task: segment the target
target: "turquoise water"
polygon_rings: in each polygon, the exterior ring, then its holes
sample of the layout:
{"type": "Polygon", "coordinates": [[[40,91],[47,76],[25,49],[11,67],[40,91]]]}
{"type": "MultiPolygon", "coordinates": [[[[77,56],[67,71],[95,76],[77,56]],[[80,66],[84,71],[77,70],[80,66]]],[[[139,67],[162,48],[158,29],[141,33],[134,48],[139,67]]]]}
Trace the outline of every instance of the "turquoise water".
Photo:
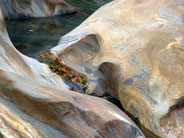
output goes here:
{"type": "Polygon", "coordinates": [[[67,0],[70,4],[76,7],[80,11],[76,13],[68,15],[51,17],[50,18],[24,19],[17,19],[7,20],[5,21],[10,38],[14,46],[24,46],[24,49],[20,49],[18,50],[24,54],[25,54],[34,58],[39,59],[40,53],[43,51],[48,50],[57,45],[58,42],[61,37],[69,32],[75,28],[79,25],[88,17],[100,7],[101,5],[95,3],[95,2],[87,0],[81,0],[75,1],[71,0],[67,0]]]}
{"type": "Polygon", "coordinates": [[[34,58],[38,59],[41,51],[43,51],[48,50],[56,45],[61,37],[76,27],[84,20],[85,20],[85,16],[83,17],[82,17],[75,14],[74,15],[60,16],[50,18],[32,19],[22,19],[10,20],[6,21],[7,29],[11,40],[15,47],[16,46],[23,45],[27,48],[21,49],[19,51],[34,58]]]}

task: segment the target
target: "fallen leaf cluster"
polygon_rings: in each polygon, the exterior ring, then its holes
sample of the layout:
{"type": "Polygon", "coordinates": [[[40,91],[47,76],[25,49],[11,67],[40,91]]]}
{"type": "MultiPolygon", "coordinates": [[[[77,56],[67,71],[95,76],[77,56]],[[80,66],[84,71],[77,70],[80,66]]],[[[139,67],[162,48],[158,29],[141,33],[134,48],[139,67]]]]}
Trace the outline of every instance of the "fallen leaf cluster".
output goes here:
{"type": "Polygon", "coordinates": [[[81,75],[83,74],[78,73],[63,63],[61,59],[57,58],[56,57],[55,61],[48,61],[45,59],[51,55],[50,51],[46,51],[42,53],[41,52],[40,57],[41,61],[39,62],[46,63],[48,65],[52,72],[53,72],[59,75],[60,76],[64,79],[66,79],[70,81],[75,85],[73,86],[78,86],[76,87],[71,87],[70,90],[71,90],[82,93],[87,93],[88,88],[88,84],[87,81],[86,81],[84,76],[81,75]]]}

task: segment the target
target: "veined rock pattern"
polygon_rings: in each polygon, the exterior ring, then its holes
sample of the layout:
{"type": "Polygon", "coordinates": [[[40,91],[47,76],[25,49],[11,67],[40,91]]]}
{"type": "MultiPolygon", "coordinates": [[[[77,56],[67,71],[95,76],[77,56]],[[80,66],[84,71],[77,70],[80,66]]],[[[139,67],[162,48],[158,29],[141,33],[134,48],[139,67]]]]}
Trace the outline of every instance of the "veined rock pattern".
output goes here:
{"type": "Polygon", "coordinates": [[[99,9],[78,27],[60,39],[60,43],[56,47],[51,50],[52,54],[52,58],[61,58],[65,63],[79,72],[87,76],[90,83],[90,93],[94,95],[102,96],[106,93],[108,93],[120,100],[123,107],[136,118],[138,118],[144,129],[146,129],[153,133],[157,137],[184,137],[184,131],[184,77],[184,1],[182,0],[124,0],[117,0],[107,4],[99,9]]]}

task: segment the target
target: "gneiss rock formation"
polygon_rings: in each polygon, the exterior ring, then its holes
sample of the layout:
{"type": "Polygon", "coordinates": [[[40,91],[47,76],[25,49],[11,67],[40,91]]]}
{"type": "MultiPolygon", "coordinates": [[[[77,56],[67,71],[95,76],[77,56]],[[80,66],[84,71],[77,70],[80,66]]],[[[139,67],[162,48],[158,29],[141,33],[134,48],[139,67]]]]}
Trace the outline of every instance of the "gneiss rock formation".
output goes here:
{"type": "Polygon", "coordinates": [[[52,54],[52,58],[60,58],[69,66],[81,73],[87,76],[90,83],[90,93],[96,95],[103,96],[105,92],[110,92],[112,96],[118,98],[125,109],[135,117],[138,118],[142,126],[156,136],[165,137],[184,137],[184,0],[178,0],[116,0],[102,7],[91,16],[78,27],[63,37],[58,45],[51,50],[52,54]]]}
{"type": "Polygon", "coordinates": [[[31,58],[24,56],[15,49],[8,36],[1,12],[0,13],[0,137],[7,137],[5,138],[13,137],[18,138],[22,137],[37,138],[41,137],[46,138],[66,138],[70,137],[75,138],[86,138],[90,137],[99,138],[106,137],[113,138],[111,137],[121,138],[125,137],[138,138],[144,137],[140,130],[136,126],[121,110],[114,105],[102,99],[86,95],[79,94],[75,92],[67,90],[67,88],[60,77],[50,71],[47,66],[31,58]]]}

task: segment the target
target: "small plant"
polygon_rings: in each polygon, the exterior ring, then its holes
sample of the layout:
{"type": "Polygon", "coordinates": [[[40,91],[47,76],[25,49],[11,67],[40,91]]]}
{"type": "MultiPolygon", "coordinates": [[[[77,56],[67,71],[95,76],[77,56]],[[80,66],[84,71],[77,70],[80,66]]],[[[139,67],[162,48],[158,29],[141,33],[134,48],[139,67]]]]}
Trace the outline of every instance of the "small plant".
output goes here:
{"type": "Polygon", "coordinates": [[[74,87],[70,88],[70,90],[76,91],[78,92],[87,93],[88,88],[88,84],[84,77],[80,74],[76,72],[62,62],[60,59],[56,58],[55,61],[47,61],[47,59],[46,58],[51,55],[51,52],[50,51],[46,51],[40,54],[40,59],[41,61],[39,62],[46,63],[48,65],[52,72],[56,73],[57,74],[63,78],[64,79],[66,79],[70,81],[75,85],[79,87],[77,88],[81,88],[79,89],[78,89],[74,87]]]}

